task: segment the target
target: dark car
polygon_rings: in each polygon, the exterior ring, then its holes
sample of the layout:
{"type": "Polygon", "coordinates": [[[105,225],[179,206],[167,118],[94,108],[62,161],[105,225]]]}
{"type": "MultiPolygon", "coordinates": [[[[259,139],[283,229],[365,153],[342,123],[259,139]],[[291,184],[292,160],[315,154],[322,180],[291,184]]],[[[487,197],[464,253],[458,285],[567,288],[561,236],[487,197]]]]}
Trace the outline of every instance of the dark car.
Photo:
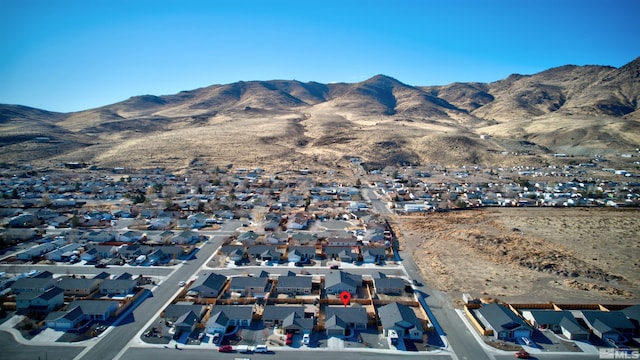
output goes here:
{"type": "Polygon", "coordinates": [[[103,263],[99,263],[94,266],[97,268],[107,268],[107,265],[103,263]]]}

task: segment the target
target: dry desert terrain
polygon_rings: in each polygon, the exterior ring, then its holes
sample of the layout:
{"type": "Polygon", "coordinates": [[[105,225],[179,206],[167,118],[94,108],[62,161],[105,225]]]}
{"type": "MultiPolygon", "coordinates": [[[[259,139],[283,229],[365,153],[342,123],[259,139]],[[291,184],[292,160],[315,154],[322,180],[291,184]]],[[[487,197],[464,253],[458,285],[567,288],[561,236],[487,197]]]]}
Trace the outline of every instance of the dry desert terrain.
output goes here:
{"type": "Polygon", "coordinates": [[[636,303],[640,297],[640,212],[636,210],[590,208],[570,209],[544,208],[486,208],[402,217],[398,220],[401,232],[400,245],[403,250],[411,252],[426,281],[435,288],[447,292],[458,302],[463,292],[488,300],[496,298],[510,302],[601,303],[636,303]]]}

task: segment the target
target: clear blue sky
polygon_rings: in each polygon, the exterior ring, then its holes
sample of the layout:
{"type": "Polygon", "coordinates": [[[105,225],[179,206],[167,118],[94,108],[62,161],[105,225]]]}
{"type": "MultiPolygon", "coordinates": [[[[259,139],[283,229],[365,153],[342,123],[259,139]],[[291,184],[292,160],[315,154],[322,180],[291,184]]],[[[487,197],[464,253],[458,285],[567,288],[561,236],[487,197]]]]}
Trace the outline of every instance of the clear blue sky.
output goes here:
{"type": "Polygon", "coordinates": [[[142,94],[164,95],[211,85],[247,80],[291,79],[324,82],[359,82],[377,74],[385,74],[411,85],[440,85],[456,82],[489,82],[499,80],[513,73],[531,74],[553,67],[569,64],[583,65],[587,64],[621,66],[640,56],[640,0],[510,0],[506,1],[478,0],[360,0],[225,1],[99,0],[0,0],[0,103],[17,104],[64,112],[81,110],[109,104],[142,94]]]}

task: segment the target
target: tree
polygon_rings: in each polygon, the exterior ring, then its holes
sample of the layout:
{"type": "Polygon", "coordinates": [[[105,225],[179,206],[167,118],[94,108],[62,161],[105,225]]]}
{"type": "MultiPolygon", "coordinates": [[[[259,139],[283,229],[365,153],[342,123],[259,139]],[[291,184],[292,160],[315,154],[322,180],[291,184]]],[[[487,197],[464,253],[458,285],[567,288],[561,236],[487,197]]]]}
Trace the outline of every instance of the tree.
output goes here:
{"type": "Polygon", "coordinates": [[[52,202],[50,198],[47,194],[44,194],[42,197],[42,205],[45,207],[51,206],[52,202]]]}
{"type": "Polygon", "coordinates": [[[75,214],[71,219],[70,221],[72,228],[77,228],[80,224],[80,220],[75,214]]]}

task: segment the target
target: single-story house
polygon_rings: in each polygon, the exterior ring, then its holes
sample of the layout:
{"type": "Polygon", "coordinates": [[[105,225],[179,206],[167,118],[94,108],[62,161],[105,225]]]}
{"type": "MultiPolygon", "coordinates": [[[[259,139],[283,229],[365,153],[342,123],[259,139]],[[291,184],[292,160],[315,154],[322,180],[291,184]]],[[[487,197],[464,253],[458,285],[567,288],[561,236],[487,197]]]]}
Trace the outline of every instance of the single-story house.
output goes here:
{"type": "Polygon", "coordinates": [[[279,262],[283,254],[278,250],[276,246],[272,245],[255,245],[249,247],[247,251],[248,255],[258,260],[275,262],[279,262]]]}
{"type": "Polygon", "coordinates": [[[339,246],[332,247],[324,247],[324,253],[327,259],[336,260],[343,262],[350,262],[359,261],[359,252],[357,247],[339,246]]]}
{"type": "Polygon", "coordinates": [[[480,309],[477,310],[477,315],[480,321],[484,324],[486,328],[493,330],[493,335],[495,339],[500,340],[511,341],[525,337],[530,338],[533,332],[530,326],[521,318],[508,308],[502,305],[496,303],[483,305],[480,309]]]}
{"type": "Polygon", "coordinates": [[[58,282],[57,286],[63,289],[65,296],[79,296],[83,297],[88,296],[94,292],[98,290],[102,280],[97,279],[83,278],[63,277],[58,282]]]}
{"type": "Polygon", "coordinates": [[[305,310],[303,305],[265,305],[262,315],[262,321],[268,324],[275,325],[281,325],[284,319],[288,316],[293,313],[298,317],[305,318],[305,310]]]}
{"type": "Polygon", "coordinates": [[[636,327],[636,331],[640,330],[640,304],[636,305],[634,305],[621,310],[634,325],[636,327]]]}
{"type": "Polygon", "coordinates": [[[347,291],[353,296],[357,294],[357,290],[362,286],[362,275],[351,274],[347,272],[339,271],[330,271],[325,277],[325,290],[328,295],[339,295],[342,291],[347,291]]]}
{"type": "Polygon", "coordinates": [[[377,247],[365,246],[360,249],[363,263],[376,263],[385,260],[386,256],[386,249],[383,247],[377,247]]]}
{"type": "Polygon", "coordinates": [[[561,333],[569,339],[574,340],[588,340],[589,335],[589,331],[581,327],[571,312],[566,310],[561,311],[545,310],[526,310],[522,312],[524,318],[534,327],[540,329],[548,329],[557,333],[561,333]]]}
{"type": "Polygon", "coordinates": [[[137,284],[136,280],[126,279],[105,279],[100,285],[100,292],[102,295],[111,296],[118,295],[123,296],[128,294],[132,294],[137,284]]]}
{"type": "Polygon", "coordinates": [[[196,314],[199,322],[205,314],[207,310],[206,306],[202,305],[174,304],[170,304],[163,310],[162,316],[168,321],[175,323],[177,319],[188,312],[192,312],[196,314]]]}
{"type": "Polygon", "coordinates": [[[581,312],[586,323],[594,334],[603,340],[610,339],[617,341],[621,340],[625,336],[631,336],[633,333],[635,328],[633,324],[622,311],[615,311],[585,310],[581,312]]]}
{"type": "Polygon", "coordinates": [[[390,331],[394,331],[400,339],[421,340],[424,332],[421,321],[417,317],[414,311],[411,307],[395,302],[394,302],[378,308],[378,313],[385,335],[388,336],[390,331]]]}
{"type": "Polygon", "coordinates": [[[15,255],[18,260],[29,261],[36,259],[56,249],[55,245],[51,243],[45,243],[33,247],[26,250],[15,255]]]}
{"type": "Polygon", "coordinates": [[[219,333],[224,334],[229,326],[244,326],[246,327],[250,325],[253,315],[253,305],[215,305],[211,311],[211,315],[206,324],[206,332],[212,334],[219,333]]]}
{"type": "Polygon", "coordinates": [[[304,295],[311,294],[312,286],[312,276],[297,276],[279,276],[276,286],[276,291],[278,294],[299,295],[304,295]]]}
{"type": "Polygon", "coordinates": [[[221,247],[220,252],[228,257],[230,261],[238,261],[242,260],[245,256],[246,250],[245,246],[241,245],[225,245],[221,247]]]}
{"type": "Polygon", "coordinates": [[[289,262],[300,263],[308,263],[310,260],[315,258],[316,252],[316,248],[313,246],[290,246],[288,250],[287,258],[289,262]]]}
{"type": "Polygon", "coordinates": [[[67,306],[67,310],[52,312],[45,318],[46,325],[51,329],[65,331],[76,328],[82,321],[94,320],[99,321],[106,321],[118,308],[118,303],[114,301],[86,300],[82,300],[73,302],[67,306]]]}
{"type": "Polygon", "coordinates": [[[200,275],[190,287],[189,290],[188,295],[193,296],[197,296],[205,298],[215,298],[219,296],[223,289],[227,279],[227,277],[223,275],[215,273],[204,273],[200,275]]]}
{"type": "Polygon", "coordinates": [[[351,331],[361,329],[366,329],[368,321],[365,307],[354,307],[330,306],[325,309],[325,330],[327,336],[343,336],[352,335],[351,331]]]}
{"type": "Polygon", "coordinates": [[[174,325],[176,332],[181,333],[189,333],[189,334],[193,332],[200,319],[197,314],[193,311],[187,311],[187,312],[178,317],[175,322],[174,325]]]}
{"type": "Polygon", "coordinates": [[[374,275],[373,279],[375,290],[376,292],[384,294],[403,294],[405,286],[405,281],[400,278],[388,278],[384,273],[379,273],[374,275]]]}
{"type": "Polygon", "coordinates": [[[229,289],[230,292],[237,293],[244,297],[249,297],[264,298],[269,291],[269,284],[268,277],[264,276],[257,277],[241,276],[231,277],[229,289]]]}

